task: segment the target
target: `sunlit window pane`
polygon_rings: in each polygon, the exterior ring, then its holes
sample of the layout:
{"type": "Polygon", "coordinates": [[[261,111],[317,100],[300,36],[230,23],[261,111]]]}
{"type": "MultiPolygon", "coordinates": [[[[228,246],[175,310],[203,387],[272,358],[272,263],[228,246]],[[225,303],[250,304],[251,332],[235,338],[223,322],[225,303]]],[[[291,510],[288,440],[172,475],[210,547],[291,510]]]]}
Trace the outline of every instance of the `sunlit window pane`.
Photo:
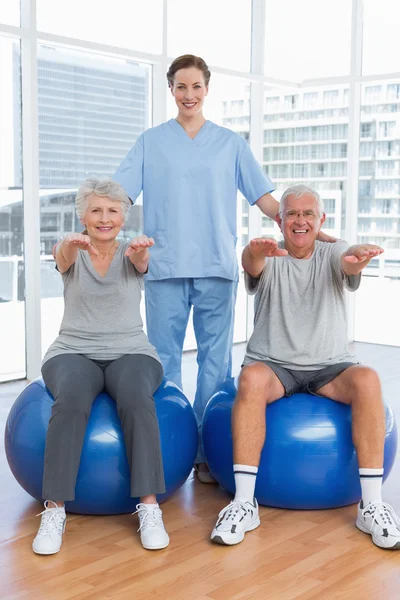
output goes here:
{"type": "Polygon", "coordinates": [[[202,0],[201,5],[194,11],[185,0],[174,0],[168,2],[168,53],[172,58],[185,54],[193,54],[201,56],[207,63],[230,69],[246,71],[250,70],[251,28],[251,0],[202,0]]]}
{"type": "Polygon", "coordinates": [[[297,2],[290,0],[266,0],[266,23],[265,74],[271,77],[294,81],[302,81],[303,79],[347,75],[350,70],[351,8],[352,4],[350,0],[335,0],[335,2],[326,2],[319,0],[304,0],[297,2]]]}
{"type": "Polygon", "coordinates": [[[37,0],[37,22],[39,31],[110,45],[118,46],[145,52],[160,53],[162,49],[162,0],[115,0],[103,3],[96,0],[71,0],[60,2],[52,0],[37,0]]]}
{"type": "Polygon", "coordinates": [[[400,27],[400,4],[398,0],[364,0],[363,33],[363,75],[400,72],[400,63],[399,46],[398,42],[400,27]]]}
{"type": "Polygon", "coordinates": [[[1,0],[0,5],[0,23],[15,26],[20,26],[20,0],[1,0]]]}

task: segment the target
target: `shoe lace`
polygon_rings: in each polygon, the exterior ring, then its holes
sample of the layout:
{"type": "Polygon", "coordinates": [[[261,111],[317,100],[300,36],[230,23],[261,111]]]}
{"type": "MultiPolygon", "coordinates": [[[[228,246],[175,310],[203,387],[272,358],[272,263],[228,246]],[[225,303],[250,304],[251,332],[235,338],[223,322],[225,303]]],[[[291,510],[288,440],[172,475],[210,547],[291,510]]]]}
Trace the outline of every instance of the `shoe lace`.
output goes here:
{"type": "Polygon", "coordinates": [[[381,502],[383,503],[370,503],[362,510],[362,514],[364,517],[368,515],[372,520],[371,530],[374,531],[378,527],[385,527],[392,526],[398,528],[398,521],[393,507],[389,504],[381,502]]]}
{"type": "Polygon", "coordinates": [[[138,532],[143,529],[147,527],[156,527],[163,523],[162,518],[162,514],[161,510],[157,507],[153,509],[150,509],[142,503],[139,503],[136,507],[137,510],[132,515],[138,514],[139,518],[139,524],[138,532]]]}
{"type": "Polygon", "coordinates": [[[230,521],[235,522],[241,516],[241,512],[245,514],[242,516],[246,516],[248,512],[248,508],[246,506],[244,502],[237,501],[233,500],[232,502],[219,513],[219,520],[228,522],[230,521]]]}
{"type": "Polygon", "coordinates": [[[63,525],[65,516],[61,510],[55,510],[59,507],[53,502],[55,508],[49,508],[49,501],[45,501],[44,506],[45,506],[45,510],[35,516],[42,516],[41,521],[38,533],[42,535],[50,534],[55,531],[61,536],[63,532],[63,525]]]}

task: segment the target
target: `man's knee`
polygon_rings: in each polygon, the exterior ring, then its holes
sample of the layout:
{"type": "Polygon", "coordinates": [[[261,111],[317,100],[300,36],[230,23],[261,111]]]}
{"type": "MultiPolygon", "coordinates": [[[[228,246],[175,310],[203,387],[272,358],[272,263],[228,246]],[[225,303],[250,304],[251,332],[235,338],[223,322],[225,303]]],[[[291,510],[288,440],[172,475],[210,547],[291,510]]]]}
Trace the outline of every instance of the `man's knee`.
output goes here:
{"type": "Polygon", "coordinates": [[[381,389],[381,385],[379,377],[376,371],[369,367],[361,366],[357,366],[352,368],[349,374],[349,383],[352,391],[362,396],[363,392],[368,392],[368,395],[375,391],[380,398],[381,389]]]}
{"type": "Polygon", "coordinates": [[[239,380],[238,395],[241,400],[261,401],[266,403],[275,398],[272,398],[272,391],[275,386],[276,380],[276,376],[270,368],[262,363],[254,362],[242,368],[239,380]]]}

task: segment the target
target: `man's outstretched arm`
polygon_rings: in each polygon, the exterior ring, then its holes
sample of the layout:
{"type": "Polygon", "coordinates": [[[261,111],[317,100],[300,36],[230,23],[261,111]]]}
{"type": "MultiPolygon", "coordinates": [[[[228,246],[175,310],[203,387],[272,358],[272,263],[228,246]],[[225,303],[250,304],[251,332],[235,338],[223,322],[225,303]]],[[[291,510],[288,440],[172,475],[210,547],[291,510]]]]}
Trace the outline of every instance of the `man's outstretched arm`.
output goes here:
{"type": "Polygon", "coordinates": [[[287,250],[278,247],[278,243],[275,239],[269,238],[254,238],[244,249],[242,255],[242,265],[245,271],[249,273],[252,277],[256,278],[260,276],[265,266],[265,257],[284,256],[288,254],[287,250]]]}
{"type": "Polygon", "coordinates": [[[344,252],[341,258],[341,268],[346,275],[357,275],[368,265],[372,258],[378,256],[384,252],[384,249],[376,245],[370,244],[362,244],[349,247],[346,252],[344,252]]]}

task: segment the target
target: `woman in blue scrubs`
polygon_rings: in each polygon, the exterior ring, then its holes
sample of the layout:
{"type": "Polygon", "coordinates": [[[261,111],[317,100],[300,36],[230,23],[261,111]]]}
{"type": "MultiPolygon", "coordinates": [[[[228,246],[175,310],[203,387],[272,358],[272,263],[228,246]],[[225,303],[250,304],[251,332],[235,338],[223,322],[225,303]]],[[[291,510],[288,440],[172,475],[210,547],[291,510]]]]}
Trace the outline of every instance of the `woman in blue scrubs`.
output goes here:
{"type": "MultiPolygon", "coordinates": [[[[144,233],[155,241],[145,287],[147,333],[150,341],[156,348],[164,367],[165,375],[182,389],[181,370],[182,351],[190,310],[193,305],[193,322],[198,351],[198,374],[194,408],[199,427],[207,401],[230,374],[235,302],[238,279],[238,268],[235,249],[237,238],[236,207],[238,189],[251,205],[257,204],[263,213],[274,220],[280,205],[270,194],[274,186],[255,159],[246,141],[237,134],[206,119],[203,114],[203,104],[208,92],[210,72],[204,60],[191,54],[174,59],[167,74],[168,84],[178,109],[177,117],[144,132],[122,162],[114,177],[125,189],[133,203],[143,190],[144,233]]],[[[204,482],[212,481],[200,446],[195,465],[199,479],[204,482]]]]}

